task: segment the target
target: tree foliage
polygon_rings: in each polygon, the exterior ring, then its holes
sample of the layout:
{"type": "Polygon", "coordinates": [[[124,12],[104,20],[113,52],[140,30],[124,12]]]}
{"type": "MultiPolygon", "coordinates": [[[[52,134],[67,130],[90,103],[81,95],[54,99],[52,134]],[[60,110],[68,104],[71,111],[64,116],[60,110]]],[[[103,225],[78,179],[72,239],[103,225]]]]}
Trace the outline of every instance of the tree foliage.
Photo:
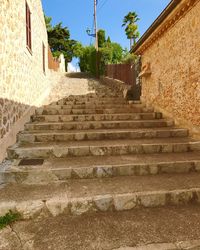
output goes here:
{"type": "Polygon", "coordinates": [[[124,56],[122,59],[122,63],[129,64],[134,64],[136,62],[137,58],[137,56],[133,54],[128,53],[125,55],[124,56]]]}
{"type": "Polygon", "coordinates": [[[88,72],[94,74],[95,74],[95,69],[94,71],[95,65],[95,55],[96,51],[94,46],[85,46],[87,47],[82,47],[82,51],[79,55],[80,60],[79,65],[82,72],[88,72]]]}
{"type": "Polygon", "coordinates": [[[136,43],[136,39],[140,36],[138,29],[137,21],[139,21],[138,15],[134,12],[130,12],[124,17],[122,27],[126,26],[125,27],[125,32],[128,39],[130,39],[130,47],[131,49],[132,45],[136,43]]]}
{"type": "Polygon", "coordinates": [[[104,47],[106,40],[105,30],[100,29],[98,32],[98,44],[99,48],[100,48],[104,47]]]}
{"type": "Polygon", "coordinates": [[[77,42],[73,47],[73,53],[74,57],[78,58],[82,56],[84,49],[83,45],[79,42],[77,42]]]}
{"type": "Polygon", "coordinates": [[[66,60],[66,62],[70,62],[72,59],[74,55],[74,46],[78,43],[74,40],[70,39],[70,32],[68,28],[62,26],[62,23],[58,23],[57,25],[53,26],[51,24],[51,17],[49,17],[45,16],[45,20],[48,34],[48,41],[52,52],[55,57],[59,57],[61,53],[65,55],[64,56],[66,60]]]}
{"type": "Polygon", "coordinates": [[[96,60],[98,60],[99,70],[99,74],[101,75],[104,73],[106,64],[119,63],[121,62],[123,55],[123,50],[120,44],[111,42],[111,40],[109,36],[106,40],[106,35],[104,30],[99,30],[98,33],[98,37],[99,49],[98,54],[96,54],[96,50],[94,46],[88,46],[84,47],[79,44],[78,47],[79,48],[75,51],[80,51],[75,55],[80,58],[80,63],[79,63],[81,71],[83,72],[87,72],[91,73],[95,75],[96,73],[96,60]]]}
{"type": "Polygon", "coordinates": [[[52,28],[51,21],[52,23],[52,18],[45,15],[46,16],[44,16],[47,30],[48,33],[52,28]]]}

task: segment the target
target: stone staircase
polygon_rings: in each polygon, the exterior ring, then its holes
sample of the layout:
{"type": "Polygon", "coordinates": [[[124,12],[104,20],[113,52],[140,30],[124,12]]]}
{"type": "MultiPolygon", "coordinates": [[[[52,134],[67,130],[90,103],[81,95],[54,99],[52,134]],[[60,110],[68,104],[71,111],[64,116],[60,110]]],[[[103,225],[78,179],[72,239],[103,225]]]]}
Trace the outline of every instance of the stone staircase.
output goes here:
{"type": "Polygon", "coordinates": [[[49,213],[55,216],[62,213],[75,214],[77,215],[92,211],[117,211],[128,210],[140,207],[156,207],[168,205],[180,205],[200,202],[200,142],[190,138],[187,129],[175,127],[174,122],[163,118],[161,113],[157,113],[151,108],[139,102],[127,101],[112,89],[101,84],[96,88],[96,93],[83,96],[71,96],[37,109],[35,115],[31,117],[31,121],[25,125],[25,130],[18,134],[17,143],[8,149],[8,156],[11,162],[7,168],[0,171],[5,185],[0,195],[0,215],[9,210],[19,211],[26,219],[41,214],[45,215],[49,213]]]}

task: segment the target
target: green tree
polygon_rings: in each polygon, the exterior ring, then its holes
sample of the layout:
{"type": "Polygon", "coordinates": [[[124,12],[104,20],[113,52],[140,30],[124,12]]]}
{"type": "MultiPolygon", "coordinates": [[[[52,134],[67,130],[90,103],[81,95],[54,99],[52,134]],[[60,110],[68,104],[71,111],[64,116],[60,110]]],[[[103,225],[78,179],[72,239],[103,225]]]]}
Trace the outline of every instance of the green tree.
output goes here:
{"type": "Polygon", "coordinates": [[[98,29],[98,44],[99,48],[105,47],[104,46],[104,45],[106,41],[105,34],[105,30],[100,29],[99,31],[98,29]]]}
{"type": "Polygon", "coordinates": [[[138,15],[134,12],[130,12],[124,17],[122,27],[126,26],[125,27],[125,30],[127,38],[130,39],[130,50],[132,47],[132,45],[136,43],[136,39],[140,36],[138,29],[137,21],[139,21],[138,15]]]}
{"type": "Polygon", "coordinates": [[[97,58],[96,55],[96,51],[94,46],[88,46],[84,47],[80,44],[78,44],[74,47],[76,48],[74,53],[78,58],[79,56],[80,63],[79,61],[80,68],[82,72],[93,73],[91,74],[96,75],[96,61],[98,57],[98,62],[99,67],[98,71],[100,75],[104,74],[106,64],[119,63],[120,63],[123,57],[123,50],[120,44],[111,42],[111,40],[109,36],[106,40],[106,35],[104,30],[100,30],[99,34],[99,47],[98,56],[97,58]]]}
{"type": "Polygon", "coordinates": [[[95,75],[96,71],[95,69],[95,65],[96,51],[94,46],[85,46],[87,47],[82,47],[82,52],[78,55],[80,62],[79,60],[79,64],[81,71],[82,72],[91,73],[95,75]]]}
{"type": "Polygon", "coordinates": [[[134,64],[136,62],[137,58],[137,56],[133,54],[127,53],[129,54],[125,55],[124,56],[122,59],[122,63],[129,64],[134,64]]]}
{"type": "Polygon", "coordinates": [[[111,40],[109,35],[106,41],[107,44],[111,44],[111,40]]]}
{"type": "Polygon", "coordinates": [[[52,19],[52,18],[45,15],[46,16],[44,16],[47,30],[48,33],[52,28],[52,23],[51,25],[52,19]]]}
{"type": "Polygon", "coordinates": [[[112,51],[112,55],[111,59],[109,63],[111,63],[116,64],[121,62],[123,54],[123,50],[120,44],[116,43],[111,43],[110,46],[112,51]]]}
{"type": "Polygon", "coordinates": [[[104,48],[100,48],[99,51],[99,74],[102,75],[104,74],[105,70],[105,66],[110,63],[111,63],[113,54],[113,50],[108,47],[102,47],[104,48]]]}
{"type": "Polygon", "coordinates": [[[73,47],[73,56],[77,58],[81,57],[83,54],[84,49],[83,45],[79,42],[77,42],[73,47]]]}
{"type": "Polygon", "coordinates": [[[77,43],[77,41],[70,39],[70,32],[68,28],[62,26],[62,23],[60,23],[54,26],[51,25],[51,17],[49,17],[45,16],[45,20],[48,34],[48,40],[53,56],[58,57],[59,57],[61,53],[65,55],[64,56],[66,60],[66,62],[70,62],[72,59],[74,55],[74,47],[77,43]]]}

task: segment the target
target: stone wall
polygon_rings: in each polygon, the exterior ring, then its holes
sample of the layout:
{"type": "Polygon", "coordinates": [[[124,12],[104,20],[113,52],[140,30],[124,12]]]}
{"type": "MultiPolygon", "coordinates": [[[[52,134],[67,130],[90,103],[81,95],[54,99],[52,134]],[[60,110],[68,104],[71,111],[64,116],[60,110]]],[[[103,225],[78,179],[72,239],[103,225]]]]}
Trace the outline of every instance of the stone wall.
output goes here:
{"type": "Polygon", "coordinates": [[[59,57],[59,63],[60,61],[59,70],[62,74],[63,73],[66,71],[65,66],[66,68],[65,63],[65,59],[63,54],[62,53],[59,57]]]}
{"type": "Polygon", "coordinates": [[[151,104],[159,110],[172,117],[176,120],[177,124],[190,128],[193,133],[200,135],[200,27],[200,1],[196,0],[182,0],[182,1],[165,20],[136,51],[136,53],[142,55],[142,64],[144,68],[146,66],[151,73],[151,75],[147,74],[142,78],[142,100],[148,104],[151,104]]]}
{"type": "Polygon", "coordinates": [[[40,0],[27,0],[31,13],[32,37],[32,52],[29,51],[26,46],[26,9],[24,0],[5,0],[0,2],[0,84],[0,162],[3,158],[7,147],[14,142],[16,133],[23,128],[23,125],[33,111],[36,106],[40,106],[45,97],[47,96],[51,88],[53,81],[58,80],[60,76],[59,75],[48,70],[48,47],[47,34],[42,7],[40,0]],[[45,72],[43,72],[43,43],[45,46],[45,72]]]}
{"type": "Polygon", "coordinates": [[[119,94],[119,96],[122,96],[126,99],[131,99],[130,95],[132,95],[129,93],[132,93],[132,87],[131,85],[127,85],[126,83],[121,81],[117,79],[109,78],[110,77],[101,76],[101,82],[106,85],[114,89],[116,89],[119,94]]]}

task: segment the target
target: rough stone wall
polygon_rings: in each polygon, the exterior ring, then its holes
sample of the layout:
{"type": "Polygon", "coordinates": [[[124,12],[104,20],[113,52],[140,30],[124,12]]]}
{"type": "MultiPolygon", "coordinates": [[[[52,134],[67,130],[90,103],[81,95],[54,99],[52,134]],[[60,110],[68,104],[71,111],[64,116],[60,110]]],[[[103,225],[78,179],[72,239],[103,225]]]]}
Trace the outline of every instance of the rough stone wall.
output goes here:
{"type": "Polygon", "coordinates": [[[60,65],[59,66],[59,72],[65,73],[63,72],[67,71],[65,69],[65,59],[63,54],[61,54],[59,58],[60,65]]]}
{"type": "Polygon", "coordinates": [[[119,80],[115,79],[114,79],[107,77],[102,76],[101,79],[102,83],[109,86],[110,87],[114,89],[116,89],[119,94],[119,96],[124,96],[124,98],[126,98],[125,94],[127,94],[127,91],[131,89],[131,86],[126,84],[123,82],[119,80]]]}
{"type": "Polygon", "coordinates": [[[32,39],[32,52],[30,53],[26,46],[26,13],[25,0],[5,0],[0,2],[0,147],[1,154],[3,150],[1,143],[4,137],[12,130],[12,126],[26,113],[29,108],[40,105],[41,101],[50,90],[52,83],[56,76],[48,70],[48,49],[47,34],[41,2],[40,0],[27,0],[31,13],[32,39]],[[45,74],[43,71],[43,42],[46,48],[45,59],[45,74]]]}
{"type": "MultiPolygon", "coordinates": [[[[142,55],[142,62],[143,66],[149,62],[150,64],[152,75],[142,79],[142,100],[147,103],[151,104],[159,109],[168,115],[173,116],[179,125],[185,125],[191,129],[192,129],[194,133],[200,133],[200,27],[200,1],[197,1],[197,4],[191,9],[178,21],[168,30],[163,34],[154,42],[151,45],[142,55]]],[[[172,13],[170,19],[174,13],[172,13]]]]}

